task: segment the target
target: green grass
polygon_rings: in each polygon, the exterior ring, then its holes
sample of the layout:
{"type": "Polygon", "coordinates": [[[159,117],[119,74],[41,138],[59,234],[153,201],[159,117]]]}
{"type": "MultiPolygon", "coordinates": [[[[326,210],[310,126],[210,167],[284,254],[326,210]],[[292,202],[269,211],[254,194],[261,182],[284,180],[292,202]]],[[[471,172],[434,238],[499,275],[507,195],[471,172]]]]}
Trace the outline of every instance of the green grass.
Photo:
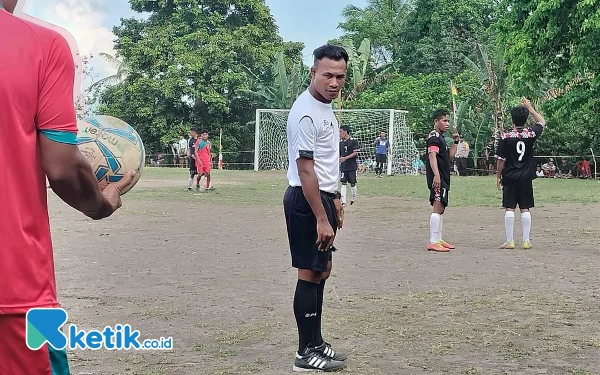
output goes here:
{"type": "MultiPolygon", "coordinates": [[[[146,167],[141,179],[148,182],[166,180],[170,182],[180,180],[181,184],[174,183],[172,187],[149,187],[137,186],[124,197],[124,199],[182,201],[194,201],[219,204],[276,205],[280,205],[287,185],[285,171],[266,171],[262,172],[246,171],[213,171],[213,184],[217,190],[207,193],[192,193],[185,191],[188,176],[186,169],[176,168],[156,168],[146,167]]],[[[600,182],[592,180],[582,180],[536,179],[534,183],[535,200],[538,207],[562,203],[600,203],[600,182]]],[[[359,175],[358,192],[360,197],[388,197],[420,200],[426,202],[429,196],[424,176],[387,176],[380,180],[371,175],[359,175]]],[[[451,177],[450,204],[455,207],[480,206],[499,207],[501,202],[501,192],[496,189],[495,177],[451,177]]]]}

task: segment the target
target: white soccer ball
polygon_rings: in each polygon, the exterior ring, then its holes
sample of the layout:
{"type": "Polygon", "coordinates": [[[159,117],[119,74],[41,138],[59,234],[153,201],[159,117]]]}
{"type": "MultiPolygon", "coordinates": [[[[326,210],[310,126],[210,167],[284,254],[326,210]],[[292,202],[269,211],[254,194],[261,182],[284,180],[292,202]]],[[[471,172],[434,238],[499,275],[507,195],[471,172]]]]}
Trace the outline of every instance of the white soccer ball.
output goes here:
{"type": "Polygon", "coordinates": [[[139,135],[133,127],[121,120],[112,116],[98,115],[89,117],[84,120],[78,121],[78,138],[77,143],[80,150],[89,162],[98,182],[104,181],[109,183],[120,181],[128,172],[138,170],[139,172],[132,182],[121,191],[121,195],[126,193],[138,183],[145,161],[145,151],[143,143],[139,135]]]}

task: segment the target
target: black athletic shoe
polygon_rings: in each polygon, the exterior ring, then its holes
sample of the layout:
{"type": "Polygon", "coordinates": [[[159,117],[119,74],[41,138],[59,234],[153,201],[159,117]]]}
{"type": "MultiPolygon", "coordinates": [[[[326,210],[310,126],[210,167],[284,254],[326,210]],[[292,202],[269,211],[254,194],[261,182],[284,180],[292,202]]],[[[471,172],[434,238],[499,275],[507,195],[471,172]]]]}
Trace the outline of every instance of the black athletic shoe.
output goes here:
{"type": "Polygon", "coordinates": [[[337,361],[344,361],[348,358],[346,354],[342,352],[334,351],[329,343],[325,342],[319,346],[314,348],[316,349],[315,350],[319,351],[325,355],[325,356],[337,361]]]}
{"type": "Polygon", "coordinates": [[[345,368],[346,364],[343,362],[334,360],[326,356],[321,352],[313,348],[308,347],[304,350],[303,355],[296,353],[293,367],[293,371],[298,372],[312,372],[319,371],[328,372],[337,371],[345,368]]]}

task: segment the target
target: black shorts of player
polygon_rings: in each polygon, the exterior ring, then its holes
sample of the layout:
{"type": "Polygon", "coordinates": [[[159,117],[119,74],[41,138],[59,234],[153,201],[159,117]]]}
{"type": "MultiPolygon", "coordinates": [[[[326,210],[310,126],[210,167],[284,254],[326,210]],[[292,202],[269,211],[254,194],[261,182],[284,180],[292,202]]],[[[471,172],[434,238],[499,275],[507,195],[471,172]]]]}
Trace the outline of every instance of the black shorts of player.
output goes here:
{"type": "Polygon", "coordinates": [[[429,187],[430,192],[430,196],[429,200],[431,205],[432,205],[437,201],[442,203],[443,207],[447,207],[448,205],[448,201],[449,189],[448,189],[446,184],[442,183],[440,188],[435,189],[431,187],[429,187]]]}
{"type": "Polygon", "coordinates": [[[189,170],[190,174],[190,178],[192,178],[198,174],[196,165],[195,161],[196,160],[188,156],[189,170]]]}
{"type": "Polygon", "coordinates": [[[342,171],[341,174],[340,182],[345,183],[356,184],[357,182],[357,170],[353,170],[355,171],[342,171]]]}
{"type": "Polygon", "coordinates": [[[534,197],[533,190],[532,181],[527,181],[529,182],[525,182],[503,186],[503,194],[502,207],[505,208],[515,209],[517,206],[521,209],[529,209],[534,207],[534,197]]]}
{"type": "Polygon", "coordinates": [[[387,154],[376,154],[376,163],[386,163],[387,161],[387,154]]]}
{"type": "MultiPolygon", "coordinates": [[[[307,269],[319,272],[325,272],[327,269],[327,262],[332,259],[332,252],[336,248],[326,251],[319,251],[316,243],[317,239],[317,222],[311,208],[304,195],[301,187],[288,187],[285,193],[283,202],[287,228],[288,238],[292,261],[292,267],[299,269],[307,269]]],[[[334,202],[334,195],[322,192],[321,199],[330,224],[334,232],[337,233],[337,217],[334,202]]]]}

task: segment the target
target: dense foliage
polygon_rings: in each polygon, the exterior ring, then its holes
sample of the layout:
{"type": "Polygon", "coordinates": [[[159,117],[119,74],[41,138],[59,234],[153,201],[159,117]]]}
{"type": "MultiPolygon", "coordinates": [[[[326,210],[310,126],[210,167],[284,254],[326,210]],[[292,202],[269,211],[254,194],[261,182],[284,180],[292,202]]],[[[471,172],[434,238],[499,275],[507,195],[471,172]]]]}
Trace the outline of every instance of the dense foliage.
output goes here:
{"type": "MultiPolygon", "coordinates": [[[[547,118],[550,126],[538,147],[540,154],[588,155],[590,147],[600,151],[600,136],[595,127],[600,109],[600,60],[596,55],[600,45],[600,0],[370,0],[364,9],[349,4],[342,12],[341,37],[333,42],[344,45],[352,57],[347,84],[343,91],[342,104],[346,108],[393,108],[409,110],[409,125],[419,145],[431,126],[430,113],[437,108],[453,109],[449,83],[453,81],[458,90],[457,103],[460,107],[459,129],[476,150],[482,150],[495,130],[510,127],[509,108],[525,96],[533,100],[547,118]]],[[[303,43],[284,42],[278,34],[275,22],[263,0],[129,0],[133,10],[150,13],[146,19],[124,19],[115,30],[116,61],[120,62],[119,78],[106,81],[100,99],[99,112],[119,117],[137,126],[151,153],[160,151],[193,126],[206,128],[214,134],[222,127],[225,147],[229,151],[253,149],[253,119],[256,108],[287,108],[310,81],[309,68],[302,63],[303,43]]]]}

